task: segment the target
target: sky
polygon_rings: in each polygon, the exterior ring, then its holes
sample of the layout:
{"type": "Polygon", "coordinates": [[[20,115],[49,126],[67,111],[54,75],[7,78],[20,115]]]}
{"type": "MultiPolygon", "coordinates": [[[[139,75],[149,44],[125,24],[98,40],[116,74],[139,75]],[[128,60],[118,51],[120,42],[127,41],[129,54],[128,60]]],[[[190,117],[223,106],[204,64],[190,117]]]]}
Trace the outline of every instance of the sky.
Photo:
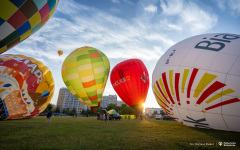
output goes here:
{"type": "MultiPolygon", "coordinates": [[[[40,30],[16,46],[3,54],[20,54],[37,59],[42,62],[51,70],[55,84],[55,90],[54,95],[51,101],[52,104],[57,104],[58,95],[60,87],[66,87],[62,79],[61,72],[62,64],[65,58],[73,51],[78,48],[86,46],[90,46],[100,50],[109,58],[111,71],[115,65],[125,60],[133,58],[137,58],[142,60],[148,69],[150,80],[150,84],[152,81],[152,74],[157,62],[164,53],[173,45],[189,37],[201,34],[212,33],[225,33],[240,34],[240,0],[60,0],[58,7],[54,14],[46,24],[40,30]],[[65,53],[59,57],[57,53],[58,50],[62,50],[65,53]]],[[[160,108],[156,101],[152,91],[152,84],[150,85],[146,101],[144,107],[151,108],[160,108]]],[[[109,78],[103,95],[117,95],[110,82],[109,78]]]]}

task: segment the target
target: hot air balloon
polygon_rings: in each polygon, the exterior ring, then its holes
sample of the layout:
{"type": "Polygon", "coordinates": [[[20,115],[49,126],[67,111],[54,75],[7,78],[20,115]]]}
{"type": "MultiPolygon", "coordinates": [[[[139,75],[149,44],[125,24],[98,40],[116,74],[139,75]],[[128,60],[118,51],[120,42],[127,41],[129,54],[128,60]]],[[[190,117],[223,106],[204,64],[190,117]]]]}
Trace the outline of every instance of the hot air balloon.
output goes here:
{"type": "Polygon", "coordinates": [[[116,110],[112,109],[107,112],[109,114],[113,114],[120,115],[116,110]]]}
{"type": "Polygon", "coordinates": [[[63,63],[62,68],[62,77],[65,84],[71,93],[82,102],[88,106],[94,111],[93,107],[99,107],[104,89],[107,81],[110,68],[110,64],[108,59],[106,55],[99,50],[96,49],[91,47],[83,47],[75,50],[67,56],[63,63]]]}
{"type": "Polygon", "coordinates": [[[39,1],[33,0],[1,0],[0,3],[0,54],[8,50],[22,41],[34,33],[42,27],[48,20],[53,14],[56,9],[58,4],[58,0],[37,0],[39,1]]]}
{"type": "Polygon", "coordinates": [[[180,42],[169,48],[169,49],[159,60],[153,72],[152,89],[158,103],[172,118],[185,125],[192,127],[211,129],[215,129],[232,131],[236,131],[240,132],[240,66],[240,35],[222,33],[216,34],[204,34],[191,37],[180,42]]]}
{"type": "Polygon", "coordinates": [[[63,53],[63,51],[59,50],[58,51],[59,56],[61,56],[63,53]]]}
{"type": "Polygon", "coordinates": [[[27,118],[31,118],[37,115],[43,111],[47,106],[50,102],[54,92],[54,83],[52,75],[49,69],[40,62],[32,58],[20,55],[5,54],[7,55],[0,55],[0,109],[0,119],[12,119],[27,118]]]}
{"type": "Polygon", "coordinates": [[[112,85],[115,90],[120,98],[128,105],[131,107],[140,106],[142,107],[142,104],[145,102],[149,86],[149,77],[148,72],[144,64],[141,60],[137,59],[130,59],[122,62],[116,65],[111,72],[110,78],[111,82],[112,85]]]}

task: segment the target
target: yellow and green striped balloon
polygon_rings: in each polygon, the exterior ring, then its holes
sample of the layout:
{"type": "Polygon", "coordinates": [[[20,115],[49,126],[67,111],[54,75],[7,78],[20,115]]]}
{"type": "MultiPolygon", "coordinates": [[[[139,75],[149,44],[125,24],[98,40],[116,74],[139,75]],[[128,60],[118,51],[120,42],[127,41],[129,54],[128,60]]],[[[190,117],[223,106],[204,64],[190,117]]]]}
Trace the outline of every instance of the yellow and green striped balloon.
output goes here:
{"type": "Polygon", "coordinates": [[[68,55],[64,61],[62,67],[62,77],[64,82],[71,93],[82,102],[92,108],[100,106],[100,104],[103,92],[108,78],[110,67],[110,63],[106,55],[99,50],[96,49],[91,47],[83,47],[75,50],[68,55]]]}

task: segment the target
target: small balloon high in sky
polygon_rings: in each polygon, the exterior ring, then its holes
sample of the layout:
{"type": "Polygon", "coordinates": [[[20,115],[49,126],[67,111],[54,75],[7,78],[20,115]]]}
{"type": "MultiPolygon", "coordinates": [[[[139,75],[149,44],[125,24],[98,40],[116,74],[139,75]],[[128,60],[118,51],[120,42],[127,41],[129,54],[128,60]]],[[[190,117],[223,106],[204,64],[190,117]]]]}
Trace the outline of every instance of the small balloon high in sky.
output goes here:
{"type": "Polygon", "coordinates": [[[58,49],[58,54],[60,57],[63,53],[63,51],[59,50],[58,49]]]}

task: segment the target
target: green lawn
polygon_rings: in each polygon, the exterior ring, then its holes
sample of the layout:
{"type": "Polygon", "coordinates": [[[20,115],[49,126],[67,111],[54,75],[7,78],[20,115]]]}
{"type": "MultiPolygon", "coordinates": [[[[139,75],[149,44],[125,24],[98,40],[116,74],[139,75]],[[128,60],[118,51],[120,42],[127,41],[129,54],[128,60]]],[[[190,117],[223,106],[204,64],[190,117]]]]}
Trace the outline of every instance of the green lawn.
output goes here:
{"type": "Polygon", "coordinates": [[[76,118],[68,117],[53,117],[51,124],[46,124],[46,117],[35,117],[35,118],[24,120],[20,120],[0,121],[0,126],[1,130],[0,135],[0,150],[11,149],[35,150],[40,149],[82,149],[127,149],[167,149],[171,150],[178,149],[218,149],[222,147],[216,145],[217,142],[235,142],[237,143],[235,147],[223,147],[226,149],[240,149],[240,133],[212,130],[191,128],[183,125],[175,121],[156,120],[152,119],[144,120],[138,120],[102,121],[96,120],[96,117],[80,117],[76,118]],[[199,144],[204,143],[213,143],[213,146],[190,145],[197,143],[199,144]]]}

